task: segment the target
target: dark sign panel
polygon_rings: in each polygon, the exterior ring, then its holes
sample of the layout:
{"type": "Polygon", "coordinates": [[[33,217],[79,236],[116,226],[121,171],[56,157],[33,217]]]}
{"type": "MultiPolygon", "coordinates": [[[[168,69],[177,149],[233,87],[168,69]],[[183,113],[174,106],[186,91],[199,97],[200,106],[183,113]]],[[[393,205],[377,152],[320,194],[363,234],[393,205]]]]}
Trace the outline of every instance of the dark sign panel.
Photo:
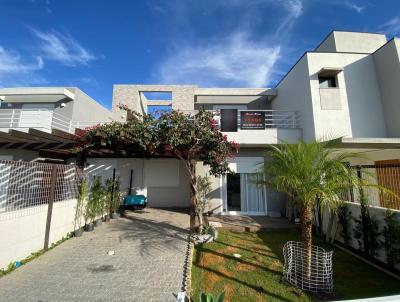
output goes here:
{"type": "Polygon", "coordinates": [[[261,111],[241,111],[241,128],[242,130],[251,129],[265,129],[265,112],[261,111]]]}
{"type": "Polygon", "coordinates": [[[222,109],[220,110],[221,114],[221,131],[224,132],[237,132],[237,109],[222,109]]]}

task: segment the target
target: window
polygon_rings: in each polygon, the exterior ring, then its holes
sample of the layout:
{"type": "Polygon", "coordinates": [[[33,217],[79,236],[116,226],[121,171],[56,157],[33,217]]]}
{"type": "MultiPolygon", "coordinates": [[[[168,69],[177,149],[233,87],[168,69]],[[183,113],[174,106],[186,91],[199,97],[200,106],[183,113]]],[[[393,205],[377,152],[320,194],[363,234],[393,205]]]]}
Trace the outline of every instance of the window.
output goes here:
{"type": "Polygon", "coordinates": [[[319,81],[319,88],[334,88],[338,87],[337,84],[336,77],[334,76],[320,76],[318,77],[319,81]]]}

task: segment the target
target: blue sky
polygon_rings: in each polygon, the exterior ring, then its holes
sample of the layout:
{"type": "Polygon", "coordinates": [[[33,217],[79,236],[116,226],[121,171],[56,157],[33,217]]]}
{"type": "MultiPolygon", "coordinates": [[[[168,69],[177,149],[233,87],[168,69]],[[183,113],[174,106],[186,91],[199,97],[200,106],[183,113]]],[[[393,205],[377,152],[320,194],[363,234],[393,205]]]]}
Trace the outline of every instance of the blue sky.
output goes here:
{"type": "Polygon", "coordinates": [[[104,105],[110,108],[112,96],[112,85],[132,83],[151,84],[165,83],[176,84],[194,84],[204,87],[273,87],[306,50],[312,50],[332,29],[377,32],[384,32],[390,37],[400,34],[400,0],[367,1],[347,0],[172,0],[147,1],[57,0],[0,0],[0,87],[27,86],[77,86],[104,105]]]}

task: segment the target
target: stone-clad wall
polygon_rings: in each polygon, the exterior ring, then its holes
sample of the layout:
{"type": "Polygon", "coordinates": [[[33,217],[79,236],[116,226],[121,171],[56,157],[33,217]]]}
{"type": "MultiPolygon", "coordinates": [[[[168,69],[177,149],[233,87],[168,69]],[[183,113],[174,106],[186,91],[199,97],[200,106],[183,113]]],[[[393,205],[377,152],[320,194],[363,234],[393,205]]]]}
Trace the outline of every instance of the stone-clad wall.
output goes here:
{"type": "Polygon", "coordinates": [[[126,113],[116,107],[120,104],[128,105],[128,108],[141,113],[146,112],[147,108],[146,99],[140,96],[141,92],[172,92],[172,108],[175,110],[194,110],[194,98],[196,86],[182,85],[114,85],[113,92],[113,106],[114,118],[117,120],[124,120],[126,117],[126,113]]]}

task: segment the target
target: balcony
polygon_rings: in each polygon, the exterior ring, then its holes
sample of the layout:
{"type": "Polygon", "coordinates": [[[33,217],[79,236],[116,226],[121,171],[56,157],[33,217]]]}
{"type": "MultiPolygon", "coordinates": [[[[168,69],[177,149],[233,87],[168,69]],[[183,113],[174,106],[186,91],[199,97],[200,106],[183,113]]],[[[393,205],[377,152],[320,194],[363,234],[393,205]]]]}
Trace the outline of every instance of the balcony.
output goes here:
{"type": "MultiPolygon", "coordinates": [[[[276,144],[280,142],[295,142],[302,138],[301,117],[299,111],[273,110],[237,110],[237,124],[236,131],[222,132],[227,135],[229,140],[233,140],[244,146],[260,147],[270,144],[276,144]],[[247,117],[248,114],[253,114],[256,113],[261,117],[261,123],[256,124],[252,124],[242,120],[243,117],[247,117]],[[256,126],[252,129],[252,125],[256,126]]],[[[221,112],[216,110],[216,118],[220,127],[224,128],[221,124],[221,112]]]]}
{"type": "Polygon", "coordinates": [[[0,109],[0,131],[6,132],[9,129],[15,129],[21,131],[27,132],[29,128],[33,128],[50,133],[52,129],[60,130],[69,133],[75,133],[75,129],[83,129],[87,127],[108,122],[106,121],[74,121],[66,117],[51,110],[41,109],[0,109]]]}

